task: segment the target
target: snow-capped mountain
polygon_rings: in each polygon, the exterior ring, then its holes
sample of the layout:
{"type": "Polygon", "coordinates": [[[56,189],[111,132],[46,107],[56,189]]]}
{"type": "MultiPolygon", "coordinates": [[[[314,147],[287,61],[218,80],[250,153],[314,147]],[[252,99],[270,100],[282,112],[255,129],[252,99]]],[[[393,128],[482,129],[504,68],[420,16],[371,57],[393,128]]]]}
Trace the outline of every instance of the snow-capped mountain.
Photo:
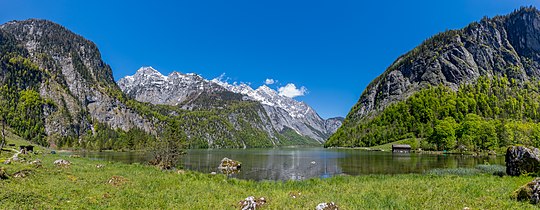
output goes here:
{"type": "Polygon", "coordinates": [[[222,86],[230,91],[246,95],[251,99],[260,102],[264,107],[267,114],[270,118],[275,129],[281,132],[288,128],[292,129],[301,135],[310,137],[320,142],[324,142],[329,136],[335,132],[342,122],[341,118],[333,118],[326,120],[322,119],[310,106],[303,102],[297,101],[290,97],[279,95],[278,92],[265,85],[260,86],[256,89],[251,88],[249,85],[242,83],[238,85],[226,83],[218,78],[211,80],[211,81],[222,86]]]}
{"type": "MultiPolygon", "coordinates": [[[[229,92],[224,88],[209,81],[194,73],[183,74],[178,72],[173,72],[167,76],[162,75],[160,72],[151,67],[142,67],[132,76],[127,76],[119,80],[118,83],[123,92],[137,100],[143,102],[147,102],[155,104],[180,105],[187,109],[191,108],[193,102],[203,94],[207,94],[229,92]]],[[[214,94],[218,97],[222,97],[225,95],[219,94],[214,94]]],[[[236,98],[241,98],[240,94],[236,98]]]]}
{"type": "Polygon", "coordinates": [[[203,107],[208,107],[219,108],[220,104],[208,105],[208,103],[212,103],[217,101],[236,100],[249,100],[259,102],[263,107],[267,116],[258,116],[262,119],[270,119],[273,129],[281,133],[290,129],[294,130],[297,134],[313,139],[321,143],[325,141],[330,135],[334,133],[341,124],[343,118],[333,118],[326,120],[322,119],[310,106],[303,102],[300,102],[285,96],[279,95],[278,92],[265,85],[255,89],[246,84],[242,83],[238,85],[234,84],[230,84],[219,79],[207,80],[198,75],[192,73],[188,74],[183,74],[178,72],[174,72],[166,76],[151,67],[142,67],[132,76],[127,76],[119,80],[118,83],[123,92],[139,101],[157,104],[178,105],[185,109],[191,109],[203,107]],[[211,100],[197,100],[204,96],[206,99],[211,98],[211,100]]]}

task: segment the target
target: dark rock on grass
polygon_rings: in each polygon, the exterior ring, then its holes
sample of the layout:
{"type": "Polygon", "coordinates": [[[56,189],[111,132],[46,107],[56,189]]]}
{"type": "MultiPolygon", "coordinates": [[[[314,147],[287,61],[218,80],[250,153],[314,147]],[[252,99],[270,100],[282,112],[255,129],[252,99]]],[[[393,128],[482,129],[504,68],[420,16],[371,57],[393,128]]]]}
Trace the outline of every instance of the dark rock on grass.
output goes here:
{"type": "Polygon", "coordinates": [[[521,146],[512,146],[507,149],[505,158],[506,166],[506,173],[511,176],[518,176],[522,174],[535,173],[540,171],[540,150],[536,148],[529,148],[521,146]]]}
{"type": "Polygon", "coordinates": [[[7,173],[4,168],[0,168],[0,180],[4,180],[9,178],[9,177],[7,173]]]}
{"type": "Polygon", "coordinates": [[[12,176],[15,178],[24,178],[31,174],[34,171],[27,169],[25,169],[14,173],[12,176]]]}
{"type": "Polygon", "coordinates": [[[238,203],[241,209],[244,210],[254,210],[261,207],[262,205],[266,204],[267,200],[263,197],[259,197],[261,198],[257,199],[253,196],[250,196],[245,199],[241,201],[238,203]]]}
{"type": "Polygon", "coordinates": [[[316,210],[338,210],[339,208],[334,202],[330,202],[328,203],[321,203],[316,206],[316,210]]]}
{"type": "Polygon", "coordinates": [[[532,204],[537,204],[540,200],[540,178],[535,178],[534,180],[521,187],[517,190],[514,193],[513,197],[519,201],[528,201],[532,204]]]}

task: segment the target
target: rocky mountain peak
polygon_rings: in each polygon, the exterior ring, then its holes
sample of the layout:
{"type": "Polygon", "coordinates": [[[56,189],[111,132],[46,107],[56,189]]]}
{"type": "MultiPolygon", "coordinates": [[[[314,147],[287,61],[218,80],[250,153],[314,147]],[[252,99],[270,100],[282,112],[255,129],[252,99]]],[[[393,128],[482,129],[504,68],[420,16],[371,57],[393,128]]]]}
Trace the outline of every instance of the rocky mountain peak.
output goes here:
{"type": "Polygon", "coordinates": [[[137,70],[135,75],[141,76],[144,75],[149,75],[164,76],[161,73],[152,67],[150,66],[147,67],[143,66],[137,70]]]}
{"type": "Polygon", "coordinates": [[[482,19],[481,21],[472,23],[463,29],[446,31],[429,38],[416,48],[401,56],[380,75],[369,84],[362,94],[358,102],[349,113],[350,118],[358,120],[375,115],[394,102],[404,100],[417,91],[432,86],[443,85],[455,90],[461,85],[474,82],[481,76],[496,76],[505,75],[510,78],[522,81],[540,77],[540,13],[535,7],[526,7],[515,11],[508,15],[482,19]]]}

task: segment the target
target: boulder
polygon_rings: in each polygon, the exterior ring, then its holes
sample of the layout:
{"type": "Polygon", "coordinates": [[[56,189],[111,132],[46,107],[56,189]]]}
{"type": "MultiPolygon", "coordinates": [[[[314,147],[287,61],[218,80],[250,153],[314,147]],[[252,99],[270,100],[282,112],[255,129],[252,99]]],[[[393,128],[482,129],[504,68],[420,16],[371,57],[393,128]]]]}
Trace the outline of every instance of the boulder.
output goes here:
{"type": "Polygon", "coordinates": [[[514,193],[513,197],[519,201],[528,201],[532,204],[537,204],[540,200],[540,178],[535,178],[534,180],[521,187],[517,190],[514,193]]]}
{"type": "Polygon", "coordinates": [[[338,210],[339,208],[334,202],[330,202],[328,203],[320,203],[316,206],[316,210],[338,210]]]}
{"type": "Polygon", "coordinates": [[[68,166],[72,163],[68,161],[63,159],[59,159],[55,161],[54,160],[54,165],[59,166],[68,166]]]}
{"type": "Polygon", "coordinates": [[[507,149],[505,158],[506,166],[506,171],[508,175],[513,176],[518,176],[522,174],[531,173],[535,173],[540,171],[540,150],[536,148],[529,148],[521,146],[512,146],[507,149]]]}
{"type": "Polygon", "coordinates": [[[241,164],[241,162],[230,159],[225,157],[226,158],[223,158],[218,168],[223,174],[231,175],[229,174],[236,174],[240,172],[241,164]]]}
{"type": "Polygon", "coordinates": [[[258,208],[259,208],[266,203],[266,199],[263,197],[257,199],[253,196],[250,196],[245,199],[239,202],[240,208],[243,210],[254,210],[258,208]]]}
{"type": "Polygon", "coordinates": [[[230,159],[226,157],[224,158],[223,158],[219,166],[218,165],[218,169],[230,169],[235,170],[240,169],[241,165],[241,162],[230,159]]]}

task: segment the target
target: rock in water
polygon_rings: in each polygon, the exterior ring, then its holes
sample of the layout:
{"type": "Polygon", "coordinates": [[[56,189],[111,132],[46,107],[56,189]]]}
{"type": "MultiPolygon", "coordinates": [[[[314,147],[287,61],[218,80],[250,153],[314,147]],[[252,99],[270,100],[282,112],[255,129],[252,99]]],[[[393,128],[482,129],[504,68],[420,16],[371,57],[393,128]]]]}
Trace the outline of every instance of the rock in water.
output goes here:
{"type": "Polygon", "coordinates": [[[505,158],[506,166],[506,171],[508,175],[513,176],[518,176],[522,174],[540,172],[540,150],[536,148],[531,149],[526,147],[520,146],[512,146],[507,149],[505,158]]]}
{"type": "Polygon", "coordinates": [[[535,178],[534,180],[521,187],[517,190],[516,190],[513,197],[519,201],[524,201],[528,200],[531,204],[537,204],[540,200],[540,178],[535,178]]]}
{"type": "Polygon", "coordinates": [[[218,165],[218,169],[228,169],[235,170],[240,169],[241,165],[242,164],[238,161],[233,160],[226,157],[224,158],[223,158],[219,166],[218,165]]]}

